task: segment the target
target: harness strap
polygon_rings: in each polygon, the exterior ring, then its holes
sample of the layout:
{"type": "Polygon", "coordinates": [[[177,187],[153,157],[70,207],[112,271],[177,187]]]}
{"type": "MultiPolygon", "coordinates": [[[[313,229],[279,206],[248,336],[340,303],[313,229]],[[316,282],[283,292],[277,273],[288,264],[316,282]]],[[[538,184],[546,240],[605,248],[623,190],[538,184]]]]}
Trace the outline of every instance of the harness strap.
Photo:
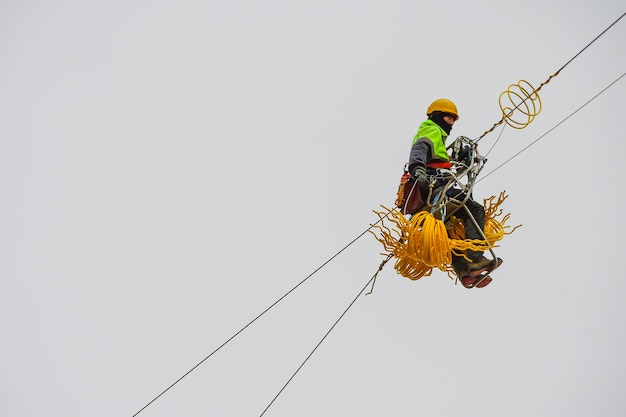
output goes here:
{"type": "Polygon", "coordinates": [[[451,165],[450,161],[432,161],[426,164],[427,168],[447,169],[451,168],[451,165]]]}

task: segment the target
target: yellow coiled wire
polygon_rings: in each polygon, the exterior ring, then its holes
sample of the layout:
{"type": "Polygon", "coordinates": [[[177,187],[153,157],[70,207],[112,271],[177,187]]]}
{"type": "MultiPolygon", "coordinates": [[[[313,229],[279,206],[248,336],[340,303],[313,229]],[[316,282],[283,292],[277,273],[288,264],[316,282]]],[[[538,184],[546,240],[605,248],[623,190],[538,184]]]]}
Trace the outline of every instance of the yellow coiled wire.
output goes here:
{"type": "Polygon", "coordinates": [[[502,111],[503,118],[508,125],[517,129],[522,129],[529,125],[541,111],[542,107],[541,100],[538,93],[531,84],[524,80],[520,80],[517,84],[511,84],[508,89],[500,94],[499,99],[499,104],[502,111]],[[516,119],[512,116],[517,116],[521,114],[525,116],[525,120],[516,119]]]}
{"type": "MultiPolygon", "coordinates": [[[[476,141],[477,142],[504,122],[515,129],[522,129],[529,125],[542,110],[542,103],[538,93],[541,88],[551,80],[549,79],[541,84],[539,88],[535,89],[530,83],[524,80],[520,80],[517,84],[512,84],[503,92],[499,95],[499,105],[502,112],[502,118],[480,136],[476,141]],[[520,115],[524,116],[520,120],[520,115]]],[[[551,78],[557,75],[558,73],[551,76],[551,78]]]]}
{"type": "Polygon", "coordinates": [[[395,258],[395,270],[401,275],[412,280],[417,280],[424,276],[429,276],[435,267],[444,272],[452,272],[451,262],[452,253],[463,257],[466,250],[483,251],[496,247],[495,243],[503,238],[505,234],[511,234],[518,226],[514,227],[511,231],[506,231],[510,227],[505,225],[509,219],[510,213],[502,217],[503,212],[499,207],[508,196],[503,191],[497,200],[494,196],[484,200],[486,221],[484,231],[486,240],[464,240],[464,230],[463,221],[453,216],[448,222],[448,229],[444,222],[436,218],[429,212],[418,212],[408,220],[398,209],[388,209],[383,206],[388,212],[373,211],[382,219],[379,225],[372,225],[372,228],[377,229],[378,234],[370,231],[383,246],[387,253],[395,258]],[[394,224],[390,227],[385,224],[385,219],[394,224]]]}

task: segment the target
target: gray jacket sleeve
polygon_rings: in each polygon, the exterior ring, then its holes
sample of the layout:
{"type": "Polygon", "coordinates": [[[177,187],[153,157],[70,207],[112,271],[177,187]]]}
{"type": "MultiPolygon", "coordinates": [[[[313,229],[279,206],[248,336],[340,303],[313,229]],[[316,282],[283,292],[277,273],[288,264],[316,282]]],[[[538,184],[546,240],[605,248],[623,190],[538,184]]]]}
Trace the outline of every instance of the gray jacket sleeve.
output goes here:
{"type": "Polygon", "coordinates": [[[419,139],[412,145],[409,158],[408,165],[409,172],[413,172],[414,168],[418,165],[426,166],[427,163],[432,159],[433,151],[433,145],[430,139],[424,137],[419,139]]]}

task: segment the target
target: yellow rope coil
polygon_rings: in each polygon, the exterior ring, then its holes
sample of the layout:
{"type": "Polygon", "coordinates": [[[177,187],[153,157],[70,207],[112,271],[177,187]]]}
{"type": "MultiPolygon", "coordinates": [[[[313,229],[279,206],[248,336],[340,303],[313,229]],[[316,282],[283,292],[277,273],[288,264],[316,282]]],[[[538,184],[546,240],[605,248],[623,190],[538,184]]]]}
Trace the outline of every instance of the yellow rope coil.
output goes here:
{"type": "Polygon", "coordinates": [[[542,110],[542,103],[538,93],[541,88],[550,81],[550,79],[559,73],[553,75],[536,89],[528,82],[524,80],[520,80],[517,84],[512,84],[503,92],[499,95],[499,105],[502,112],[502,118],[480,136],[477,141],[481,139],[486,135],[494,130],[498,126],[505,122],[510,126],[516,129],[522,129],[529,125],[542,110]],[[518,118],[520,113],[526,116],[524,121],[518,118]]]}
{"type": "Polygon", "coordinates": [[[510,126],[517,129],[523,129],[532,122],[537,115],[541,112],[542,106],[541,100],[538,93],[531,84],[524,80],[520,80],[517,84],[511,84],[508,89],[500,94],[499,99],[499,104],[502,111],[503,119],[510,126]],[[521,121],[514,119],[513,115],[521,114],[526,115],[525,120],[521,121]]]}
{"type": "Polygon", "coordinates": [[[497,242],[503,238],[505,234],[511,234],[518,226],[514,227],[512,231],[505,231],[510,227],[505,225],[509,219],[510,213],[502,217],[503,212],[499,207],[508,196],[503,191],[496,201],[495,195],[484,201],[486,219],[485,228],[485,234],[486,240],[464,240],[464,226],[461,220],[453,216],[448,222],[448,229],[444,222],[436,218],[430,212],[420,212],[408,219],[398,209],[386,209],[387,213],[374,211],[381,220],[380,225],[371,225],[378,230],[378,234],[371,231],[387,252],[387,255],[392,254],[396,259],[394,267],[399,274],[412,280],[431,275],[434,268],[447,272],[452,272],[451,261],[453,253],[463,257],[466,250],[483,251],[495,247],[497,242]],[[385,219],[394,224],[390,227],[385,224],[385,219]]]}

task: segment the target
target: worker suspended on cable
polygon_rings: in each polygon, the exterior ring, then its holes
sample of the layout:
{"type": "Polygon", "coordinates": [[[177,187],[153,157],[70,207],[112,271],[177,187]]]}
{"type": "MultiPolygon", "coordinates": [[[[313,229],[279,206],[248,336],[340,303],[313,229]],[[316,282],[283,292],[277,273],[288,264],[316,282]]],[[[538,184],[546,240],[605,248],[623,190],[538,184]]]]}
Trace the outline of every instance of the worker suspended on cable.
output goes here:
{"type": "MultiPolygon", "coordinates": [[[[450,168],[451,164],[447,151],[445,142],[455,122],[459,117],[456,105],[448,99],[438,99],[430,104],[426,113],[429,118],[421,123],[413,140],[408,163],[408,171],[419,185],[425,201],[430,179],[437,178],[437,169],[450,168]]],[[[497,261],[488,259],[484,256],[482,251],[468,251],[464,254],[470,259],[469,263],[465,257],[452,254],[452,265],[456,274],[465,287],[483,287],[491,283],[491,277],[484,278],[477,285],[479,271],[492,270],[497,261]]],[[[480,232],[474,223],[463,209],[456,211],[454,215],[464,221],[465,233],[465,239],[476,239],[480,240],[484,238],[485,218],[485,208],[473,199],[471,195],[467,196],[459,189],[453,188],[448,190],[447,195],[461,201],[466,200],[465,205],[474,218],[480,228],[480,232]]],[[[443,179],[435,179],[434,194],[447,182],[443,179]]]]}

